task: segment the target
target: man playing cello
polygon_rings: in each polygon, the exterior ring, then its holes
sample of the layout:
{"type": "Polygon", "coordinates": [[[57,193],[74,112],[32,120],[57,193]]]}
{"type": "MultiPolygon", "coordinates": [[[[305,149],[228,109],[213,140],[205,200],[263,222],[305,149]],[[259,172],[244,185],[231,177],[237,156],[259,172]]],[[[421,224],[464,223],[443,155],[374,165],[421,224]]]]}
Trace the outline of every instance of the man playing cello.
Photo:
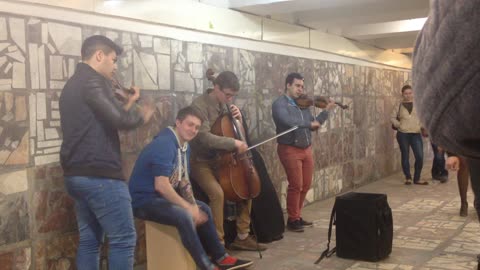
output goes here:
{"type": "MultiPolygon", "coordinates": [[[[217,150],[231,151],[235,151],[239,154],[245,153],[248,147],[245,142],[237,139],[219,136],[213,134],[211,129],[216,120],[226,112],[226,105],[231,103],[239,90],[239,84],[238,79],[235,74],[229,71],[224,71],[218,75],[213,82],[214,87],[192,101],[191,105],[202,117],[203,122],[196,138],[191,141],[192,154],[191,159],[191,174],[193,178],[207,195],[210,201],[210,205],[217,233],[220,240],[225,244],[223,223],[224,221],[224,193],[215,175],[215,169],[218,165],[217,158],[217,150]]],[[[237,203],[237,213],[236,222],[237,236],[229,248],[243,250],[265,250],[267,246],[258,243],[249,235],[251,218],[250,218],[251,200],[245,200],[237,203]]],[[[231,104],[229,108],[232,114],[231,116],[241,122],[242,118],[239,108],[231,104]]]]}

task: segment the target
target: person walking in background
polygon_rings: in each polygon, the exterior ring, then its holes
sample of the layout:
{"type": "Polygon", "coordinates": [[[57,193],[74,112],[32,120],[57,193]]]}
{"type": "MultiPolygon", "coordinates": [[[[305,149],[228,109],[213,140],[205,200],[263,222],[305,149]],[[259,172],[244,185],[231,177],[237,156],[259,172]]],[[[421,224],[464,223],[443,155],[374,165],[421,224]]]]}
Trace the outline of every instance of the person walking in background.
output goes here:
{"type": "Polygon", "coordinates": [[[391,123],[397,130],[396,138],[401,152],[401,162],[402,168],[405,178],[405,184],[408,185],[412,184],[412,175],[411,177],[409,158],[410,148],[412,149],[415,159],[413,183],[419,185],[428,185],[428,182],[420,180],[421,173],[423,166],[423,150],[422,127],[418,118],[416,110],[413,105],[413,91],[411,85],[406,85],[401,88],[403,100],[395,106],[391,116],[391,123]]]}

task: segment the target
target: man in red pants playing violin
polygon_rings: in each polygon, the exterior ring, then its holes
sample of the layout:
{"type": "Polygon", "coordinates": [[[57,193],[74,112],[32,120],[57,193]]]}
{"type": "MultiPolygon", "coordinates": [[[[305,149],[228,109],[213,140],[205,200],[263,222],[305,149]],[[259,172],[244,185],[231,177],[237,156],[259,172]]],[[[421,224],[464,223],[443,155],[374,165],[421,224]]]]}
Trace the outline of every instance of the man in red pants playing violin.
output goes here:
{"type": "Polygon", "coordinates": [[[272,106],[272,114],[276,129],[277,134],[298,125],[298,129],[277,138],[277,152],[281,162],[286,172],[288,181],[287,202],[287,210],[288,216],[287,227],[290,231],[299,232],[303,232],[305,227],[311,227],[314,223],[304,220],[301,216],[304,200],[312,182],[313,174],[313,160],[311,142],[311,131],[316,130],[328,119],[329,111],[336,107],[334,101],[329,101],[324,110],[314,118],[309,108],[300,108],[294,100],[298,98],[304,93],[304,77],[298,73],[290,73],[287,77],[285,83],[285,94],[276,99],[272,106]]]}
{"type": "MultiPolygon", "coordinates": [[[[223,71],[213,80],[214,88],[208,90],[202,95],[193,100],[191,105],[202,117],[203,122],[196,138],[191,141],[192,152],[191,159],[191,175],[193,179],[207,195],[210,201],[209,205],[211,209],[213,218],[218,236],[221,242],[225,244],[224,235],[224,193],[215,175],[215,170],[219,167],[217,151],[221,150],[235,152],[241,154],[246,152],[248,147],[245,142],[237,139],[215,135],[210,131],[216,120],[226,112],[227,108],[227,104],[230,104],[238,93],[240,87],[237,76],[233,73],[229,71],[223,71]]],[[[249,235],[251,218],[250,218],[251,200],[245,200],[237,203],[237,211],[236,222],[237,236],[234,241],[229,247],[232,249],[243,250],[265,250],[266,246],[262,244],[257,244],[255,240],[249,235]]],[[[241,123],[242,117],[239,108],[233,104],[229,108],[233,117],[241,123]]]]}

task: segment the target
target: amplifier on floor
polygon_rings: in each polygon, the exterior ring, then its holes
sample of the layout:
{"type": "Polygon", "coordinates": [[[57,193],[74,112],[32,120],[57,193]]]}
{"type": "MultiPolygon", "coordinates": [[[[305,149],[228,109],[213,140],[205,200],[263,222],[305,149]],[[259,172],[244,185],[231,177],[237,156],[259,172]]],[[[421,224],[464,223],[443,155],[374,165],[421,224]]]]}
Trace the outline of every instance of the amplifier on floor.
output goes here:
{"type": "Polygon", "coordinates": [[[332,211],[328,233],[328,241],[327,248],[315,263],[318,264],[324,257],[329,257],[336,252],[338,257],[352,259],[370,261],[378,261],[388,256],[392,250],[393,228],[393,222],[392,213],[387,201],[387,197],[385,194],[363,193],[351,192],[337,197],[332,211]],[[336,247],[330,250],[330,244],[333,224],[336,228],[336,247]]]}

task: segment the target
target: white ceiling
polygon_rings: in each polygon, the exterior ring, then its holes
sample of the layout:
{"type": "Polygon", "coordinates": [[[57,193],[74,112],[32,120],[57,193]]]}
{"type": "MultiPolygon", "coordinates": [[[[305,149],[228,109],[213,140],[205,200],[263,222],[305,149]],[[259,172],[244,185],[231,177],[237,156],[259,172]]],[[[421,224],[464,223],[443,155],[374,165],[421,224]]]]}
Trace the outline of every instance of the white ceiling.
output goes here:
{"type": "Polygon", "coordinates": [[[411,53],[414,41],[428,14],[429,6],[429,0],[197,0],[203,3],[219,7],[230,8],[244,12],[304,26],[366,43],[384,49],[391,49],[401,53],[411,53]]]}

